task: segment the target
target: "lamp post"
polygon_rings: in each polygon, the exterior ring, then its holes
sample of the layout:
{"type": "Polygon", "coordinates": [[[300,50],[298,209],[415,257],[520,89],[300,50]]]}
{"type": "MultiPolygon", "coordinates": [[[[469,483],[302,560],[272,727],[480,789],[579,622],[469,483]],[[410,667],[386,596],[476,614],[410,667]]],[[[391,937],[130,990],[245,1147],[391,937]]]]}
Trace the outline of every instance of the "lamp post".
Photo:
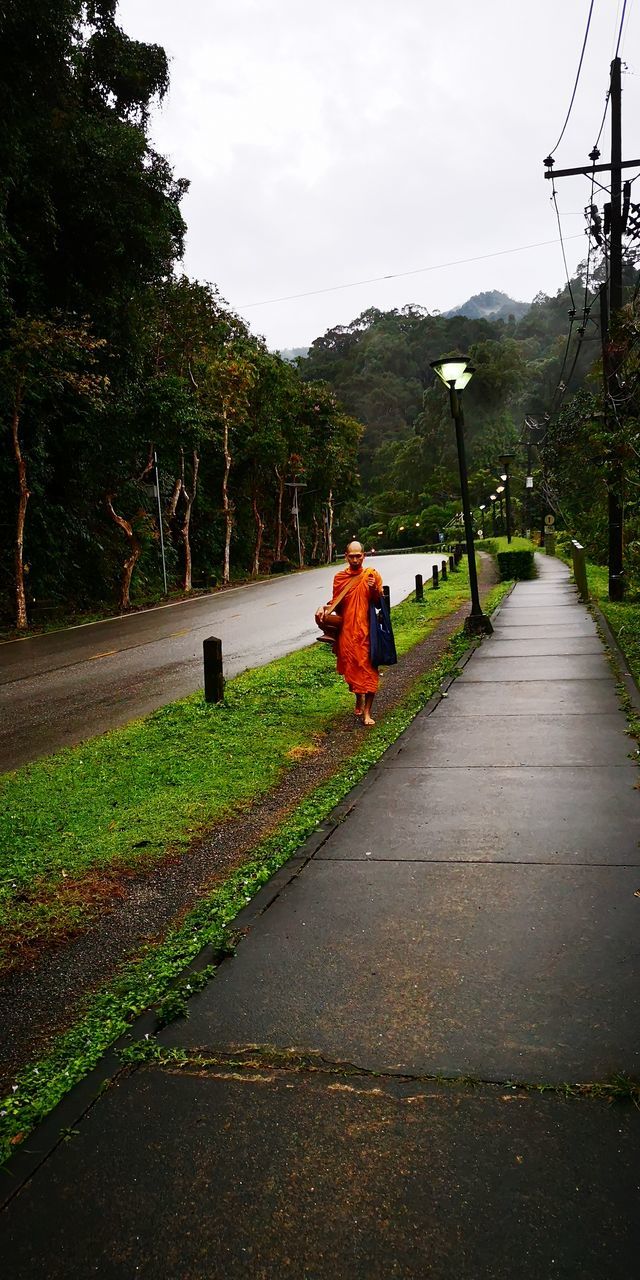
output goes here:
{"type": "Polygon", "coordinates": [[[469,498],[464,435],[464,422],[462,406],[462,393],[474,373],[468,357],[460,356],[431,362],[431,366],[449,391],[451,413],[455,424],[462,504],[469,572],[471,603],[471,612],[465,622],[465,630],[472,634],[492,633],[493,629],[490,621],[482,611],[479,596],[475,558],[473,527],[469,498]]]}
{"type": "Polygon", "coordinates": [[[496,528],[496,507],[497,495],[494,493],[490,495],[490,499],[492,506],[492,534],[495,539],[497,531],[496,528]]]}
{"type": "Polygon", "coordinates": [[[503,465],[503,473],[501,477],[505,485],[506,513],[506,523],[507,541],[511,544],[512,536],[512,529],[510,483],[510,464],[513,458],[513,454],[506,454],[500,455],[500,460],[503,465]]]}
{"type": "Polygon", "coordinates": [[[481,532],[483,537],[485,536],[484,523],[484,513],[486,509],[487,504],[483,503],[479,505],[481,528],[481,532]]]}
{"type": "Polygon", "coordinates": [[[496,492],[498,496],[500,507],[500,528],[501,534],[504,534],[505,529],[504,522],[504,516],[503,495],[505,491],[505,486],[501,484],[496,486],[496,492]]]}

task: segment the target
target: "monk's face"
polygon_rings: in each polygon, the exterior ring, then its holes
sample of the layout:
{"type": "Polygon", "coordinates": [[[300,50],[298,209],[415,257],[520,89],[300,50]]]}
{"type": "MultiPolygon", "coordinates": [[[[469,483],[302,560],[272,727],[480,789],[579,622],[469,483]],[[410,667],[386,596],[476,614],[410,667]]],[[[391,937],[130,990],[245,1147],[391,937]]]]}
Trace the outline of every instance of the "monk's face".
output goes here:
{"type": "Polygon", "coordinates": [[[353,569],[358,569],[362,567],[365,556],[363,547],[360,543],[354,542],[347,547],[346,556],[349,566],[353,569]]]}

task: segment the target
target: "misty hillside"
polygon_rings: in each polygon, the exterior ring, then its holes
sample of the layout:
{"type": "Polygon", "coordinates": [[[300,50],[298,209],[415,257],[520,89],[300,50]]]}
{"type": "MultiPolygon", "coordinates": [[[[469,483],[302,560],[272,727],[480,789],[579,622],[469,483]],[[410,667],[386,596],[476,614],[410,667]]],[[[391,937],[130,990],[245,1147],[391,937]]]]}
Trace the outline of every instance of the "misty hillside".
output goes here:
{"type": "Polygon", "coordinates": [[[497,290],[492,290],[475,295],[468,299],[464,304],[444,312],[444,316],[448,318],[459,315],[474,319],[508,319],[509,315],[513,315],[517,320],[522,318],[530,309],[531,304],[514,300],[507,295],[497,290]]]}
{"type": "Polygon", "coordinates": [[[299,347],[295,348],[280,349],[278,353],[284,360],[292,362],[299,357],[306,357],[309,351],[309,347],[299,347]]]}

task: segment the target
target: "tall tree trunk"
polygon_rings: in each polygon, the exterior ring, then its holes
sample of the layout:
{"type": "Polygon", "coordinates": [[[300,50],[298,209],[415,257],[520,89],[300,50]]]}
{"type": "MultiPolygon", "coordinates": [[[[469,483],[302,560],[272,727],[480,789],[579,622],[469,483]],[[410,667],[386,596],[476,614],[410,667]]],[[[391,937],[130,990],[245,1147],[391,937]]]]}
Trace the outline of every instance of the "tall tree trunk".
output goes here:
{"type": "Polygon", "coordinates": [[[28,625],[24,579],[24,533],[27,505],[31,495],[27,482],[26,466],[20,445],[19,432],[23,390],[20,380],[16,386],[12,416],[12,431],[13,449],[18,475],[18,491],[19,495],[16,525],[15,550],[14,554],[15,574],[16,625],[18,629],[26,629],[28,625]]]}
{"type": "Polygon", "coordinates": [[[276,542],[274,556],[275,561],[281,560],[283,555],[283,532],[282,509],[283,504],[285,483],[284,474],[276,466],[275,471],[278,481],[278,496],[277,507],[276,530],[276,542]]]}
{"type": "Polygon", "coordinates": [[[256,530],[256,538],[255,542],[252,575],[257,577],[259,573],[261,549],[264,529],[264,521],[258,509],[257,502],[257,496],[255,491],[252,496],[252,505],[256,530]]]}
{"type": "Polygon", "coordinates": [[[198,470],[200,461],[198,452],[195,448],[192,453],[192,479],[190,493],[182,481],[182,490],[185,500],[185,509],[180,530],[180,536],[183,544],[184,562],[183,589],[186,593],[192,590],[192,559],[190,543],[190,525],[191,515],[197,491],[198,470]]]}
{"type": "Polygon", "coordinates": [[[333,527],[334,517],[333,494],[330,488],[327,503],[327,512],[328,516],[327,525],[327,563],[331,563],[333,552],[333,527]]]}
{"type": "Polygon", "coordinates": [[[130,590],[133,573],[141,553],[141,544],[130,522],[116,513],[113,507],[113,494],[108,494],[105,500],[107,509],[115,523],[123,532],[129,544],[130,551],[123,564],[120,591],[119,608],[124,611],[130,607],[130,590]]]}
{"type": "Polygon", "coordinates": [[[223,585],[228,585],[230,578],[230,544],[233,525],[233,515],[234,507],[229,497],[229,477],[232,461],[229,445],[229,427],[226,408],[223,412],[223,441],[224,469],[222,487],[222,504],[225,521],[225,538],[223,568],[223,585]]]}
{"type": "Polygon", "coordinates": [[[316,517],[315,512],[312,517],[313,525],[313,537],[311,553],[311,563],[316,559],[321,535],[321,528],[316,517]]]}
{"type": "Polygon", "coordinates": [[[170,499],[167,505],[167,519],[170,524],[176,520],[178,502],[181,494],[184,482],[184,460],[182,457],[182,476],[176,477],[170,499]]]}

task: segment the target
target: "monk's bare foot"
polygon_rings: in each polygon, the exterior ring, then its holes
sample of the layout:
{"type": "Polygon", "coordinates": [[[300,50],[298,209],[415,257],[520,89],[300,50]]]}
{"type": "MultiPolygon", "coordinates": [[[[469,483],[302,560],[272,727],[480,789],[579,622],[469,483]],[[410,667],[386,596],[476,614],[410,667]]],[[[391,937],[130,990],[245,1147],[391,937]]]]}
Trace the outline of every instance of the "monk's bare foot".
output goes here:
{"type": "Polygon", "coordinates": [[[371,727],[375,726],[375,720],[369,715],[364,715],[363,718],[363,725],[367,727],[371,727]]]}
{"type": "Polygon", "coordinates": [[[354,713],[356,717],[362,717],[364,710],[364,695],[357,695],[354,713]]]}

